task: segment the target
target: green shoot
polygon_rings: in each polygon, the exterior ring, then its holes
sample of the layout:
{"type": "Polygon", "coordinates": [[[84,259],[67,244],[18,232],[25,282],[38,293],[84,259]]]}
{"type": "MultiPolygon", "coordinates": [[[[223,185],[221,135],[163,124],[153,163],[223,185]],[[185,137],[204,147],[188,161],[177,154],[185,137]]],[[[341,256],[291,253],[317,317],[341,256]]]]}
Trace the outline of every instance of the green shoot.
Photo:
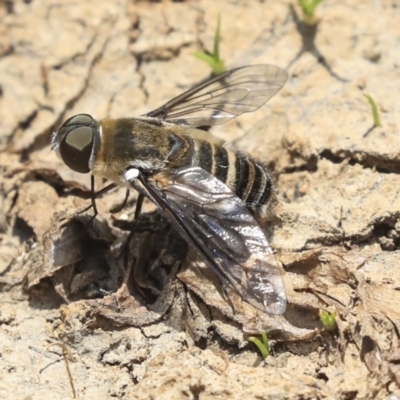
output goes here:
{"type": "Polygon", "coordinates": [[[382,126],[377,106],[371,95],[367,94],[363,94],[367,99],[370,105],[372,110],[373,120],[373,126],[375,127],[382,126]]]}
{"type": "Polygon", "coordinates": [[[320,310],[319,313],[320,320],[325,330],[329,332],[336,330],[337,326],[335,321],[336,313],[334,312],[330,313],[330,312],[324,310],[320,310]]]}
{"type": "Polygon", "coordinates": [[[226,71],[226,68],[223,61],[220,57],[219,46],[221,38],[220,33],[220,25],[221,19],[219,14],[218,19],[217,26],[215,34],[214,39],[213,53],[209,54],[208,52],[203,52],[197,51],[193,53],[195,57],[207,63],[211,67],[214,74],[217,75],[222,73],[226,71]]]}
{"type": "Polygon", "coordinates": [[[315,15],[315,11],[318,6],[324,0],[298,0],[298,1],[303,13],[303,17],[306,24],[311,25],[315,25],[319,22],[315,15]]]}
{"type": "Polygon", "coordinates": [[[261,332],[262,341],[256,337],[249,337],[249,340],[257,346],[260,352],[263,359],[264,359],[269,356],[270,352],[270,347],[268,339],[266,332],[261,332]]]}

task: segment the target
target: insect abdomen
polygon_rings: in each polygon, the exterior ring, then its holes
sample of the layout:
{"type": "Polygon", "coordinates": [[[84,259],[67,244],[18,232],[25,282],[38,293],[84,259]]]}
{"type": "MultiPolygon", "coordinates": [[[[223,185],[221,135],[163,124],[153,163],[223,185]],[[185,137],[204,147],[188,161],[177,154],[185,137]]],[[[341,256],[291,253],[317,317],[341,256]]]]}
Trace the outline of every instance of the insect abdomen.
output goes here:
{"type": "Polygon", "coordinates": [[[253,160],[241,154],[228,149],[223,146],[217,145],[204,140],[192,139],[192,165],[199,166],[211,173],[233,190],[250,208],[255,208],[267,204],[271,197],[272,193],[272,180],[265,168],[253,160]]]}

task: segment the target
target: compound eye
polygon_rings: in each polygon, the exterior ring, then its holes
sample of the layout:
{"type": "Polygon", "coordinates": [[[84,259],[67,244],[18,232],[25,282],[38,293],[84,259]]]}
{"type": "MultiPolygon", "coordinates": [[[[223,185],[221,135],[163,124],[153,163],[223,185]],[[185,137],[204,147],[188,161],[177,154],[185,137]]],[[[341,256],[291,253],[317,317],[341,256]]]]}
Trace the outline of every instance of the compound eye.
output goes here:
{"type": "Polygon", "coordinates": [[[68,126],[81,125],[86,126],[90,126],[94,121],[92,117],[88,114],[79,114],[70,118],[66,121],[64,122],[63,127],[68,126]]]}
{"type": "MultiPolygon", "coordinates": [[[[62,159],[67,166],[76,172],[85,173],[90,172],[89,163],[92,151],[94,134],[92,128],[88,126],[78,126],[70,130],[61,142],[59,146],[59,153],[62,159]]],[[[63,126],[82,124],[82,121],[72,121],[68,120],[63,126]]],[[[88,117],[83,115],[77,116],[71,119],[77,118],[88,117]]]]}

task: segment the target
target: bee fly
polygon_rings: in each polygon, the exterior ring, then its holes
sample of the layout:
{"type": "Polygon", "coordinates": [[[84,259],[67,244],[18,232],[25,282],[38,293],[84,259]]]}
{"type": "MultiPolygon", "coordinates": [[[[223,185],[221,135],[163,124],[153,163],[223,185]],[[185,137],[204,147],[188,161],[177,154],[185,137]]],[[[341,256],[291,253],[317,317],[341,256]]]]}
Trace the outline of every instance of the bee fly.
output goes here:
{"type": "Polygon", "coordinates": [[[75,171],[104,177],[118,184],[125,184],[139,192],[137,216],[144,196],[148,198],[164,211],[170,221],[219,278],[224,288],[228,285],[246,301],[256,307],[271,314],[283,314],[286,308],[286,296],[281,269],[274,256],[264,233],[254,217],[268,204],[272,194],[272,184],[270,176],[264,167],[247,156],[229,149],[220,141],[200,129],[223,123],[242,114],[255,111],[282,88],[287,79],[286,71],[274,65],[253,65],[230,70],[189,90],[157,109],[140,117],[130,118],[96,120],[88,114],[79,114],[68,119],[53,136],[52,145],[67,166],[75,171]]]}

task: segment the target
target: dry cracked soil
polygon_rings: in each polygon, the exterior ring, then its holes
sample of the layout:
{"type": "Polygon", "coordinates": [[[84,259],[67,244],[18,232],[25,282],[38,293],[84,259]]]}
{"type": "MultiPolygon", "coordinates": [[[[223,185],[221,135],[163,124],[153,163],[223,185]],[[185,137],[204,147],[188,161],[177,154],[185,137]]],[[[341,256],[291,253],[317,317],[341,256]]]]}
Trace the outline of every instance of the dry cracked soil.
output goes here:
{"type": "MultiPolygon", "coordinates": [[[[296,1],[246,0],[136,1],[0,0],[0,398],[27,399],[105,398],[152,399],[400,399],[400,130],[400,0],[326,0],[318,7],[316,24],[308,26],[296,1]],[[151,202],[146,201],[132,240],[126,246],[137,197],[132,192],[125,207],[119,210],[126,191],[119,187],[96,200],[100,215],[91,222],[92,210],[76,213],[90,203],[90,177],[70,171],[51,150],[51,134],[70,116],[86,112],[98,119],[138,116],[153,109],[211,75],[209,66],[193,56],[193,52],[211,50],[219,14],[221,18],[220,54],[228,68],[254,64],[273,64],[288,70],[289,78],[282,90],[263,108],[211,129],[212,134],[265,163],[275,179],[276,198],[263,227],[277,258],[282,265],[289,304],[284,315],[275,317],[259,311],[232,295],[230,303],[216,280],[151,202]],[[272,353],[264,359],[249,338],[268,331],[272,353]],[[382,125],[375,126],[366,93],[375,100],[382,125]],[[332,313],[336,320],[331,331],[320,320],[320,311],[332,313]]],[[[97,181],[98,189],[108,182],[97,181]]]]}

